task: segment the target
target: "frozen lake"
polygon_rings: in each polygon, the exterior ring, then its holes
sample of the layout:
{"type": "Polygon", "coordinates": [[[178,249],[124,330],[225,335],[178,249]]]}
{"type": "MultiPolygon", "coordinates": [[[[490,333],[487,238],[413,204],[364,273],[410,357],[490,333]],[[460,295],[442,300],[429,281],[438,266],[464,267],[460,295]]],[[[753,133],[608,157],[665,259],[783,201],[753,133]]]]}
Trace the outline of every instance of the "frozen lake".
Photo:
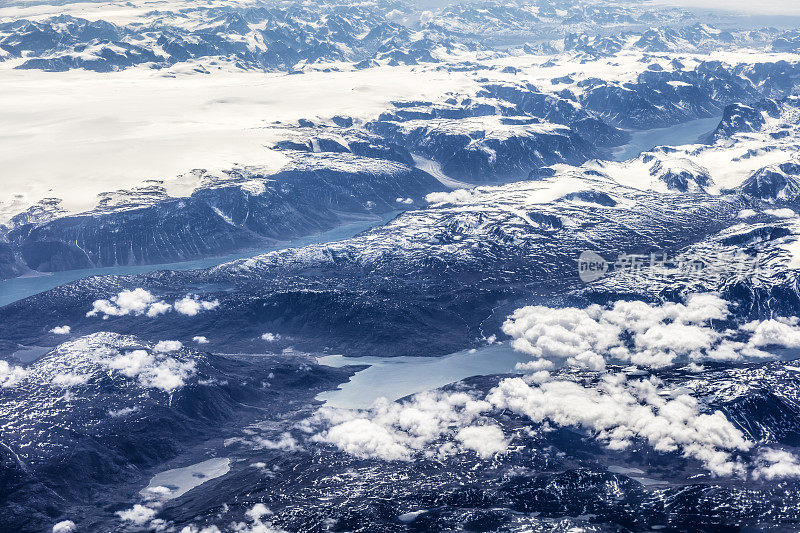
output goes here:
{"type": "Polygon", "coordinates": [[[190,466],[168,470],[157,474],[152,478],[148,486],[140,491],[141,495],[155,497],[162,499],[174,499],[205,482],[224,475],[230,470],[230,458],[213,458],[190,466]]]}

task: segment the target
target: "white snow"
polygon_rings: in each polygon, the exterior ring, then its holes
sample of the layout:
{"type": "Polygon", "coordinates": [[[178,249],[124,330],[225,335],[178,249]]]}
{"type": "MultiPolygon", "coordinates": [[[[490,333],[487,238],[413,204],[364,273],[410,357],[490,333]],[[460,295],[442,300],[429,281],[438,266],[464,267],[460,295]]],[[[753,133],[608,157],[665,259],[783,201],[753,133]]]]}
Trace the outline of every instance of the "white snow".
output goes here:
{"type": "Polygon", "coordinates": [[[747,0],[648,0],[644,3],[654,6],[672,6],[683,7],[691,9],[709,9],[729,11],[751,14],[772,15],[791,15],[795,16],[800,15],[800,5],[793,1],[787,0],[762,0],[758,2],[754,2],[747,0]]]}
{"type": "Polygon", "coordinates": [[[80,70],[52,73],[35,70],[13,70],[13,61],[0,63],[0,87],[4,88],[0,104],[4,125],[0,140],[0,166],[3,170],[3,190],[0,194],[0,223],[45,197],[63,198],[63,208],[78,213],[96,206],[98,193],[134,187],[149,179],[164,180],[168,195],[186,196],[198,185],[198,176],[188,171],[199,168],[218,171],[239,165],[257,165],[276,171],[289,161],[283,154],[266,148],[283,135],[273,122],[294,122],[301,118],[326,119],[339,114],[362,120],[373,118],[388,107],[390,101],[408,99],[439,99],[448,91],[478,87],[466,73],[451,73],[424,67],[379,67],[363,71],[319,72],[291,75],[210,68],[211,74],[199,74],[180,64],[170,71],[138,67],[112,73],[97,73],[80,70]]]}

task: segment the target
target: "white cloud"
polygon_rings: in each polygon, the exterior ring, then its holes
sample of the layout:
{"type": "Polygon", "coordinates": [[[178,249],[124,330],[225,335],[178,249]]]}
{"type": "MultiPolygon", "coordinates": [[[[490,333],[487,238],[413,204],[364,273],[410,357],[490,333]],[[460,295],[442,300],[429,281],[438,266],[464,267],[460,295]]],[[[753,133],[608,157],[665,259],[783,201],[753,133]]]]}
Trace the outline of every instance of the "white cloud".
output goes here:
{"type": "Polygon", "coordinates": [[[27,374],[27,372],[23,367],[10,365],[7,361],[0,360],[0,387],[5,388],[13,387],[23,380],[27,374]]]}
{"type": "Polygon", "coordinates": [[[245,513],[247,517],[254,521],[259,520],[265,516],[271,515],[272,513],[263,503],[259,503],[254,505],[252,509],[249,510],[245,513]]]}
{"type": "Polygon", "coordinates": [[[149,522],[155,515],[157,511],[136,503],[131,509],[116,512],[116,515],[119,516],[120,520],[124,522],[129,522],[137,526],[143,526],[149,522]]]}
{"type": "Polygon", "coordinates": [[[107,365],[111,368],[119,371],[127,377],[135,377],[147,368],[155,363],[155,357],[145,350],[135,350],[122,354],[118,355],[107,361],[107,365]]]}
{"type": "Polygon", "coordinates": [[[690,363],[686,366],[686,370],[692,373],[699,373],[704,371],[705,367],[696,363],[690,363]]]}
{"type": "Polygon", "coordinates": [[[490,425],[482,426],[469,426],[462,429],[454,436],[465,448],[476,451],[478,455],[485,459],[490,457],[497,453],[501,453],[506,450],[509,441],[504,437],[504,433],[498,426],[490,425]]]}
{"type": "Polygon", "coordinates": [[[180,314],[194,316],[203,311],[212,310],[219,306],[219,300],[208,301],[200,300],[196,295],[188,295],[170,304],[162,300],[158,300],[152,293],[142,288],[138,288],[131,290],[124,290],[109,299],[101,299],[93,302],[93,309],[86,313],[87,317],[101,316],[106,319],[112,316],[143,315],[152,318],[162,315],[174,310],[180,314]]]}
{"type": "Polygon", "coordinates": [[[93,308],[85,316],[90,317],[101,315],[105,319],[111,316],[141,315],[149,313],[150,307],[157,303],[156,310],[162,310],[164,302],[157,301],[156,297],[146,290],[142,288],[138,288],[131,290],[124,290],[107,300],[103,299],[93,302],[93,308]]]}
{"type": "Polygon", "coordinates": [[[458,189],[448,192],[437,192],[429,193],[425,198],[426,202],[433,204],[446,203],[458,204],[465,203],[469,203],[473,198],[473,193],[471,190],[463,189],[458,189]]]}
{"type": "Polygon", "coordinates": [[[192,525],[186,526],[180,530],[180,533],[221,533],[221,531],[218,527],[213,525],[211,526],[204,527],[200,530],[197,526],[192,525]]]}
{"type": "Polygon", "coordinates": [[[261,335],[261,339],[266,341],[268,342],[272,342],[277,341],[280,337],[280,335],[268,332],[265,333],[261,335]]]}
{"type": "MultiPolygon", "coordinates": [[[[371,409],[362,412],[322,408],[318,413],[317,421],[331,426],[313,438],[315,440],[332,444],[346,452],[359,457],[372,457],[388,460],[410,460],[414,454],[429,448],[435,448],[434,444],[441,439],[452,440],[458,431],[479,421],[488,422],[481,415],[492,407],[487,402],[475,399],[466,393],[443,393],[437,390],[416,395],[404,403],[390,402],[384,398],[377,400],[371,409]]],[[[462,446],[467,448],[474,443],[474,431],[463,435],[462,446]]],[[[458,449],[442,445],[434,452],[429,449],[428,453],[452,453],[458,449]]],[[[492,445],[479,449],[483,452],[491,448],[499,450],[498,439],[494,438],[492,445]]],[[[486,435],[493,430],[483,429],[486,435]]],[[[497,431],[491,435],[497,438],[497,431]]]]}
{"type": "Polygon", "coordinates": [[[755,461],[756,466],[752,474],[755,479],[765,479],[769,480],[800,477],[800,462],[797,457],[787,451],[770,448],[765,448],[760,450],[755,461]]]}
{"type": "Polygon", "coordinates": [[[754,332],[749,342],[754,347],[774,346],[780,346],[793,348],[800,347],[800,327],[798,327],[798,318],[794,317],[790,319],[778,318],[759,322],[757,321],[751,322],[745,325],[743,329],[754,332]]]}
{"type": "Polygon", "coordinates": [[[65,520],[55,524],[52,529],[52,533],[71,533],[76,531],[76,526],[74,522],[70,520],[65,520]]]}
{"type": "MultiPolygon", "coordinates": [[[[232,524],[232,530],[238,533],[283,533],[282,530],[274,528],[270,522],[263,521],[264,517],[273,514],[264,504],[258,503],[244,514],[250,522],[249,524],[242,522],[232,524]]],[[[205,533],[203,530],[199,533],[205,533]]]]}
{"type": "Polygon", "coordinates": [[[532,306],[517,310],[503,326],[503,331],[513,337],[513,346],[535,358],[516,367],[528,375],[501,380],[483,399],[465,393],[425,392],[401,403],[379,399],[369,410],[353,411],[323,408],[300,428],[314,434],[310,440],[330,444],[356,457],[390,460],[412,460],[415,456],[440,457],[463,450],[473,450],[485,459],[506,449],[510,440],[488,415],[506,410],[529,418],[533,423],[578,427],[613,449],[623,449],[641,441],[661,453],[677,453],[699,462],[713,475],[771,479],[800,476],[800,461],[788,452],[756,448],[721,411],[710,411],[688,391],[666,388],[658,378],[631,379],[623,373],[605,373],[605,358],[656,367],[673,364],[678,357],[687,358],[689,372],[703,372],[697,361],[770,357],[759,346],[777,344],[792,346],[800,344],[800,319],[779,318],[746,324],[736,329],[717,331],[712,321],[729,319],[728,303],[713,294],[694,294],[683,303],[648,304],[643,302],[617,302],[607,307],[592,305],[585,309],[532,306]],[[602,373],[595,381],[587,383],[553,378],[550,372],[559,361],[602,373]]]}
{"type": "Polygon", "coordinates": [[[260,437],[256,437],[253,441],[253,443],[256,448],[269,449],[276,449],[286,451],[295,451],[300,449],[300,447],[295,439],[288,433],[284,433],[277,439],[273,440],[260,437]]]}
{"type": "Polygon", "coordinates": [[[208,344],[209,342],[206,336],[196,336],[192,339],[194,343],[201,344],[208,344]]]}
{"type": "Polygon", "coordinates": [[[361,458],[380,458],[386,460],[410,460],[411,450],[397,438],[396,433],[379,424],[365,418],[358,418],[335,425],[321,436],[321,440],[333,444],[342,451],[361,458]]]}
{"type": "Polygon", "coordinates": [[[766,214],[771,215],[778,218],[793,218],[797,216],[797,213],[791,209],[787,208],[779,208],[777,209],[767,209],[763,211],[766,214]]]}
{"type": "Polygon", "coordinates": [[[51,333],[59,335],[63,335],[68,334],[71,332],[71,327],[67,325],[62,325],[64,326],[57,326],[51,329],[50,332],[51,333]]]}
{"type": "Polygon", "coordinates": [[[69,388],[85,384],[88,382],[88,376],[71,373],[67,374],[59,374],[55,376],[52,380],[52,384],[59,387],[65,388],[69,388]]]}
{"type": "Polygon", "coordinates": [[[134,350],[126,353],[117,355],[103,361],[110,368],[116,370],[128,377],[137,379],[140,385],[144,387],[161,389],[167,392],[171,392],[184,386],[186,380],[195,374],[195,361],[182,362],[168,356],[151,354],[145,350],[134,350]]]}
{"type": "Polygon", "coordinates": [[[505,378],[486,397],[497,409],[507,409],[526,416],[536,423],[550,422],[563,426],[575,426],[587,429],[613,449],[623,449],[631,445],[635,438],[643,439],[657,451],[666,452],[678,451],[703,463],[708,470],[717,475],[742,474],[743,466],[731,453],[749,450],[752,445],[735,426],[729,422],[721,412],[701,413],[698,401],[686,393],[667,396],[655,378],[628,382],[624,374],[606,374],[595,389],[570,381],[546,381],[540,385],[531,385],[521,378],[505,378]]]}
{"type": "Polygon", "coordinates": [[[189,316],[195,316],[202,311],[212,310],[219,306],[219,300],[207,301],[199,300],[196,296],[188,295],[181,299],[174,302],[174,307],[177,312],[189,316]]]}
{"type": "Polygon", "coordinates": [[[180,341],[172,340],[164,340],[158,342],[154,347],[154,351],[161,353],[173,352],[181,349],[183,345],[180,341]]]}
{"type": "Polygon", "coordinates": [[[108,413],[110,417],[116,418],[120,418],[126,416],[135,412],[139,411],[139,408],[134,406],[135,407],[130,407],[124,408],[117,410],[109,410],[108,413]]]}
{"type": "Polygon", "coordinates": [[[502,330],[512,337],[512,347],[532,356],[535,360],[517,366],[524,371],[552,368],[550,363],[563,363],[597,371],[603,370],[607,361],[621,362],[656,368],[672,365],[681,360],[693,361],[758,359],[771,356],[758,347],[769,345],[800,347],[800,328],[796,319],[775,319],[747,324],[736,330],[720,332],[713,328],[712,321],[725,319],[729,317],[728,303],[714,294],[692,294],[682,303],[649,304],[639,301],[618,301],[607,307],[592,305],[584,309],[529,306],[516,310],[503,325],[502,330]],[[732,337],[751,335],[749,342],[733,341],[732,337]]]}
{"type": "Polygon", "coordinates": [[[160,315],[165,314],[171,310],[172,306],[164,301],[158,301],[151,304],[146,312],[146,316],[152,318],[160,315]]]}
{"type": "Polygon", "coordinates": [[[144,491],[147,495],[147,499],[160,498],[165,497],[170,495],[173,491],[169,487],[163,486],[156,486],[154,487],[147,487],[144,491]]]}

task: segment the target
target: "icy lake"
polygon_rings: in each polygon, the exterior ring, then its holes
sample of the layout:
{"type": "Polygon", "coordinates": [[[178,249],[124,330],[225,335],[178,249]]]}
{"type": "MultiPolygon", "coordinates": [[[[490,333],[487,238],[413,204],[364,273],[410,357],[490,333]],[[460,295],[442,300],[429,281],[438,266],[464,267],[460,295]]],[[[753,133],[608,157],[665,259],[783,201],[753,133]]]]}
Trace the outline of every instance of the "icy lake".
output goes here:
{"type": "Polygon", "coordinates": [[[507,373],[513,372],[516,363],[530,359],[525,354],[515,351],[506,343],[499,343],[475,349],[461,351],[442,357],[429,358],[425,357],[396,357],[392,358],[328,356],[317,358],[320,364],[336,367],[351,365],[370,365],[369,367],[355,374],[348,382],[341,384],[338,389],[321,393],[315,398],[326,402],[327,406],[343,408],[368,408],[377,398],[384,397],[390,400],[395,400],[411,394],[433,389],[473,376],[507,373]]]}
{"type": "Polygon", "coordinates": [[[190,466],[168,470],[157,474],[152,478],[148,486],[140,491],[141,495],[163,499],[174,499],[205,482],[224,475],[230,470],[230,458],[213,458],[190,466]]]}
{"type": "Polygon", "coordinates": [[[700,137],[712,131],[719,125],[721,117],[714,117],[694,120],[670,127],[630,132],[632,136],[631,141],[627,144],[614,150],[613,154],[615,161],[625,161],[636,157],[643,152],[650,150],[658,146],[678,146],[696,143],[700,137]]]}

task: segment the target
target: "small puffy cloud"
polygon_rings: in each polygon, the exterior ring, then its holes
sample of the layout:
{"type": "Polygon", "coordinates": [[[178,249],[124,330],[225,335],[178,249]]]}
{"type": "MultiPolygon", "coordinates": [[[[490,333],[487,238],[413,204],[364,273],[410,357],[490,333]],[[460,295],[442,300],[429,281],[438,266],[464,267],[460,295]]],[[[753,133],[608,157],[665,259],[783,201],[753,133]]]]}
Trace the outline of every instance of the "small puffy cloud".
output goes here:
{"type": "Polygon", "coordinates": [[[498,426],[492,425],[485,425],[481,426],[469,426],[462,429],[456,434],[455,438],[467,449],[473,450],[480,456],[485,459],[490,457],[497,453],[501,453],[507,449],[508,441],[505,437],[503,432],[498,426]]]}
{"type": "Polygon", "coordinates": [[[53,385],[64,388],[69,388],[86,384],[88,381],[88,376],[71,373],[66,374],[57,374],[52,380],[53,385]]]}
{"type": "Polygon", "coordinates": [[[131,290],[124,290],[109,299],[104,299],[93,301],[93,308],[86,315],[87,317],[102,316],[104,320],[111,316],[142,315],[155,316],[168,310],[164,308],[169,304],[157,300],[153,294],[142,288],[138,288],[131,290]]]}
{"type": "MultiPolygon", "coordinates": [[[[264,517],[271,515],[272,513],[264,504],[258,503],[244,514],[250,523],[241,522],[232,524],[233,531],[240,533],[283,533],[282,530],[274,528],[270,522],[264,521],[264,517]]],[[[206,533],[203,529],[198,533],[206,533]]]]}
{"type": "Polygon", "coordinates": [[[180,530],[180,533],[222,533],[220,529],[217,526],[213,525],[200,528],[194,525],[186,526],[180,530]]]}
{"type": "Polygon", "coordinates": [[[642,439],[659,452],[678,452],[698,460],[713,474],[729,476],[743,473],[745,469],[734,453],[748,451],[753,446],[721,412],[703,413],[696,399],[688,394],[666,396],[655,378],[629,382],[624,374],[606,374],[595,388],[570,381],[554,380],[537,385],[527,383],[523,378],[506,378],[488,393],[487,399],[496,409],[506,409],[528,417],[535,423],[548,422],[563,426],[577,426],[588,430],[613,449],[624,449],[631,445],[634,439],[642,439]]]}
{"type": "Polygon", "coordinates": [[[153,347],[154,351],[161,353],[165,353],[177,351],[181,349],[183,345],[180,341],[172,340],[164,340],[159,342],[153,347]]]}
{"type": "Polygon", "coordinates": [[[158,301],[151,304],[146,312],[146,316],[152,318],[161,315],[165,314],[171,310],[172,306],[167,303],[162,301],[158,301]]]}
{"type": "Polygon", "coordinates": [[[189,316],[195,316],[203,311],[212,310],[219,306],[219,300],[205,301],[199,299],[195,296],[190,295],[174,302],[174,308],[178,313],[189,316]]]}
{"type": "Polygon", "coordinates": [[[414,202],[412,198],[405,198],[399,197],[395,199],[397,203],[408,205],[413,204],[414,202]]]}
{"type": "Polygon", "coordinates": [[[156,486],[154,487],[148,487],[143,491],[148,499],[154,499],[168,497],[173,491],[169,487],[163,486],[156,486]]]}
{"type": "Polygon", "coordinates": [[[800,347],[800,327],[798,327],[798,319],[794,317],[790,319],[782,318],[751,322],[744,326],[745,330],[752,331],[753,334],[749,342],[753,346],[757,347],[774,346],[781,346],[791,348],[800,347]]]}
{"type": "Polygon", "coordinates": [[[705,371],[705,367],[692,362],[693,363],[689,363],[686,367],[686,370],[692,373],[699,373],[705,371]]]}
{"type": "Polygon", "coordinates": [[[396,21],[401,20],[404,18],[404,13],[396,9],[394,9],[385,14],[386,18],[392,20],[396,21]]]}
{"type": "Polygon", "coordinates": [[[429,193],[425,198],[426,202],[433,204],[440,204],[444,203],[457,204],[469,203],[473,198],[474,194],[471,190],[463,189],[458,189],[448,192],[437,192],[429,193]]]}
{"type": "Polygon", "coordinates": [[[365,418],[359,418],[340,423],[329,429],[322,438],[325,442],[333,444],[342,451],[361,458],[380,458],[386,460],[410,460],[411,450],[397,439],[395,434],[386,427],[365,418]]]}
{"type": "Polygon", "coordinates": [[[148,388],[155,388],[171,392],[184,386],[187,379],[194,375],[196,370],[194,361],[180,361],[172,357],[168,357],[161,354],[152,354],[142,349],[116,355],[103,361],[109,368],[117,371],[130,378],[136,378],[141,386],[148,388]]]}
{"type": "Polygon", "coordinates": [[[196,336],[192,339],[194,343],[201,344],[208,344],[209,342],[206,336],[196,336]]]}
{"type": "Polygon", "coordinates": [[[797,457],[787,451],[770,448],[764,448],[759,451],[755,460],[755,467],[751,475],[756,479],[764,479],[769,480],[800,477],[800,462],[797,457]]]}
{"type": "Polygon", "coordinates": [[[252,509],[249,510],[244,514],[253,521],[259,520],[265,516],[271,515],[272,513],[264,504],[260,503],[254,505],[252,509]]]}
{"type": "Polygon", "coordinates": [[[191,316],[195,316],[200,312],[214,309],[220,305],[218,300],[208,301],[200,300],[196,295],[187,295],[171,304],[159,299],[150,292],[142,288],[138,288],[131,290],[124,290],[109,299],[94,300],[92,309],[85,315],[89,317],[100,316],[104,319],[114,316],[125,316],[129,315],[138,316],[144,315],[151,318],[158,317],[174,310],[180,314],[191,316]]]}
{"type": "Polygon", "coordinates": [[[135,350],[122,354],[118,355],[107,361],[107,365],[111,368],[119,371],[127,377],[135,377],[147,368],[155,363],[155,357],[145,350],[135,350]]]}
{"type": "Polygon", "coordinates": [[[139,411],[139,407],[129,407],[116,410],[109,410],[108,413],[112,418],[119,418],[124,417],[135,412],[139,411]]]}
{"type": "Polygon", "coordinates": [[[115,297],[112,300],[123,313],[131,312],[135,314],[140,314],[145,313],[150,305],[156,301],[155,297],[148,291],[141,288],[131,290],[126,290],[122,291],[115,297]]]}
{"type": "Polygon", "coordinates": [[[728,360],[758,359],[772,356],[758,348],[769,345],[800,347],[800,327],[797,320],[780,318],[746,324],[737,330],[716,331],[712,321],[728,319],[730,313],[727,302],[714,294],[705,293],[689,295],[684,303],[649,304],[641,301],[618,301],[607,307],[592,305],[585,308],[551,308],[543,306],[528,306],[516,310],[503,325],[502,330],[513,338],[512,345],[516,350],[532,355],[533,361],[519,365],[521,371],[549,369],[551,363],[562,363],[602,372],[607,361],[630,363],[645,367],[657,368],[672,365],[679,361],[728,360]],[[750,336],[750,341],[732,340],[743,336],[750,336]]]}
{"type": "Polygon", "coordinates": [[[55,524],[52,529],[52,533],[72,533],[76,531],[76,526],[74,522],[70,520],[65,520],[55,524]]]}
{"type": "Polygon", "coordinates": [[[755,211],[751,209],[744,209],[740,211],[739,212],[737,216],[737,217],[741,219],[745,219],[753,217],[759,214],[755,211]]]}
{"type": "Polygon", "coordinates": [[[27,372],[23,367],[11,365],[6,361],[0,359],[0,388],[9,388],[15,386],[23,380],[27,374],[27,372]]]}
{"type": "Polygon", "coordinates": [[[266,341],[268,342],[272,342],[277,341],[280,337],[280,335],[269,332],[267,332],[261,335],[261,339],[266,341]]]}
{"type": "MultiPolygon", "coordinates": [[[[370,457],[388,460],[410,460],[416,452],[436,449],[436,443],[441,440],[452,441],[459,430],[482,420],[482,413],[492,408],[487,402],[475,399],[467,393],[446,393],[435,391],[417,394],[405,402],[390,402],[384,398],[377,400],[371,409],[361,412],[331,409],[322,409],[317,415],[317,421],[330,426],[312,439],[332,444],[341,450],[356,456],[366,458],[370,457]]],[[[458,450],[451,445],[438,447],[438,453],[451,453],[458,450]]],[[[469,432],[464,435],[466,440],[462,441],[462,449],[467,449],[467,443],[474,444],[469,432]]]]}
{"type": "Polygon", "coordinates": [[[252,442],[256,448],[265,449],[274,449],[286,451],[295,451],[301,449],[295,438],[288,433],[284,433],[278,438],[273,440],[261,437],[256,437],[252,442]]]}
{"type": "Polygon", "coordinates": [[[157,511],[139,504],[135,504],[131,509],[115,512],[121,521],[130,523],[137,526],[143,526],[153,519],[157,511]]]}
{"type": "Polygon", "coordinates": [[[65,335],[70,333],[72,328],[68,325],[64,325],[62,326],[57,326],[51,329],[49,333],[60,335],[65,335]]]}

